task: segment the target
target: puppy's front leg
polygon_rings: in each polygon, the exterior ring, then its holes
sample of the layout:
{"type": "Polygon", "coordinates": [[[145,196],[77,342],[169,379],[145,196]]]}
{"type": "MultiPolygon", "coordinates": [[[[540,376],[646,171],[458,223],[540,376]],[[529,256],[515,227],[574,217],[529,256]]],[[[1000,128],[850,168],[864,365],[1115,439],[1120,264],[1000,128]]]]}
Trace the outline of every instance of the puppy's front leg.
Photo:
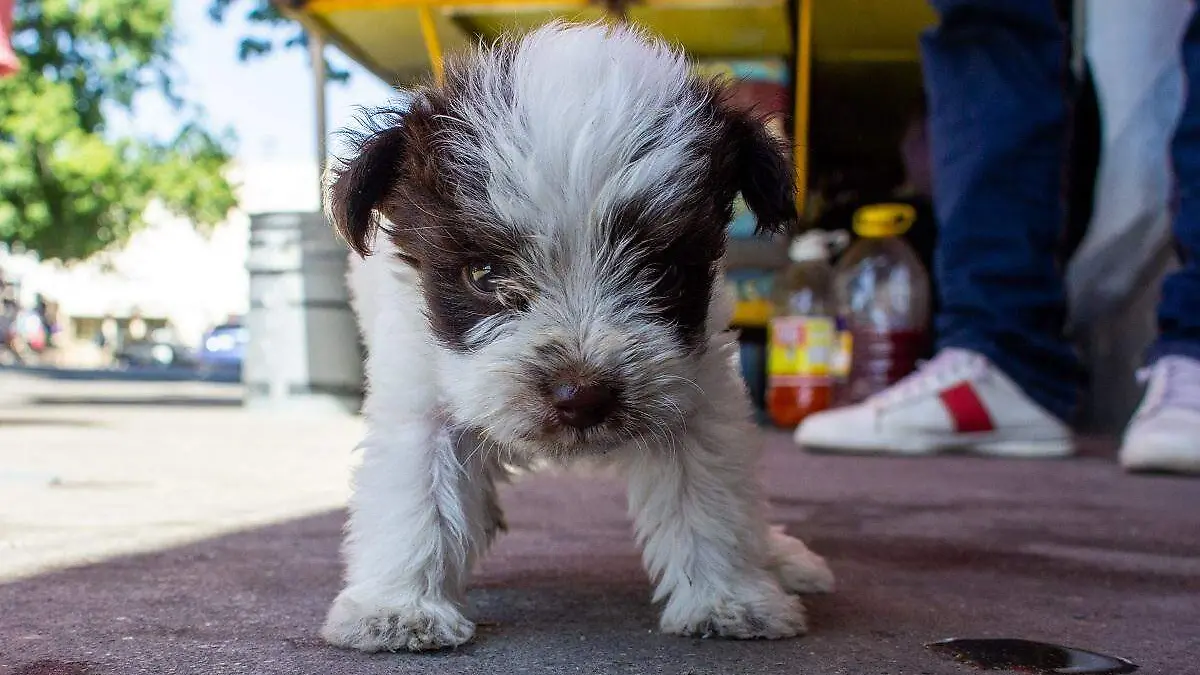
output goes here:
{"type": "Polygon", "coordinates": [[[750,426],[734,420],[695,420],[673,445],[647,449],[632,462],[630,478],[630,506],[646,566],[657,583],[655,602],[666,600],[660,624],[664,633],[741,638],[783,638],[805,633],[805,614],[799,599],[783,590],[774,568],[753,467],[754,454],[745,444],[756,435],[750,426]]]}
{"type": "Polygon", "coordinates": [[[456,435],[435,419],[418,419],[405,423],[389,423],[386,428],[370,428],[363,444],[365,455],[355,475],[355,489],[344,550],[347,566],[346,585],[330,610],[321,635],[333,645],[368,651],[428,650],[461,645],[473,637],[474,625],[463,616],[466,577],[474,557],[490,537],[486,509],[493,508],[490,482],[475,459],[462,466],[456,435]]]}

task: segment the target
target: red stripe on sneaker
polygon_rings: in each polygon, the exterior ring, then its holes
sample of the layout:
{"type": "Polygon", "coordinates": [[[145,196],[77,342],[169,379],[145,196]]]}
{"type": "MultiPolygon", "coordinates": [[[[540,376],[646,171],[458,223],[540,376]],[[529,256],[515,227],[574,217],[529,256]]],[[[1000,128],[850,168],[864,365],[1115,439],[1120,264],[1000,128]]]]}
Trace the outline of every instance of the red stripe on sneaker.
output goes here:
{"type": "Polygon", "coordinates": [[[958,433],[974,433],[992,431],[995,427],[989,413],[971,383],[963,383],[941,392],[939,396],[954,422],[955,428],[958,433]]]}

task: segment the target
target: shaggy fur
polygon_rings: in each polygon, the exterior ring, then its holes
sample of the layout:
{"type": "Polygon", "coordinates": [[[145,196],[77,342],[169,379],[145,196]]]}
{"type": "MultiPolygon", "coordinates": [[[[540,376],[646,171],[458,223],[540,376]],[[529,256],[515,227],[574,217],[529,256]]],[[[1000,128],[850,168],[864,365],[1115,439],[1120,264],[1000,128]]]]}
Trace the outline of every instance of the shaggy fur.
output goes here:
{"type": "Polygon", "coordinates": [[[622,466],[628,475],[630,512],[663,609],[661,628],[672,633],[749,638],[785,638],[805,631],[803,606],[790,592],[828,591],[834,582],[826,565],[799,541],[767,528],[754,469],[757,450],[747,397],[739,375],[721,264],[732,201],[740,191],[765,231],[783,231],[795,218],[788,164],[759,122],[728,107],[720,84],[696,78],[681,54],[628,28],[550,24],[518,40],[503,41],[449,67],[443,86],[417,89],[403,109],[371,112],[349,158],[331,170],[326,201],[331,220],[355,251],[349,280],[368,353],[367,429],[345,543],[346,585],[330,612],[322,635],[333,644],[364,650],[426,650],[463,644],[475,629],[464,613],[467,573],[504,524],[495,489],[510,467],[544,461],[600,460],[622,466]]]}

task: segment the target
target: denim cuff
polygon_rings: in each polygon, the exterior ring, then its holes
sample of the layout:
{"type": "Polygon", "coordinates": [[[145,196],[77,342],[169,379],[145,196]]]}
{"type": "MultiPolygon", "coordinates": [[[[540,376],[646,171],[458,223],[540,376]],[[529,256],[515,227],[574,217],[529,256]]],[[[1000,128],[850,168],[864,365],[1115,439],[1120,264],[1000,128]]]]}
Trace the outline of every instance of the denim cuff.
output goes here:
{"type": "Polygon", "coordinates": [[[1153,365],[1157,360],[1167,356],[1181,356],[1200,361],[1200,342],[1189,340],[1167,340],[1159,339],[1148,349],[1145,362],[1147,366],[1153,365]]]}

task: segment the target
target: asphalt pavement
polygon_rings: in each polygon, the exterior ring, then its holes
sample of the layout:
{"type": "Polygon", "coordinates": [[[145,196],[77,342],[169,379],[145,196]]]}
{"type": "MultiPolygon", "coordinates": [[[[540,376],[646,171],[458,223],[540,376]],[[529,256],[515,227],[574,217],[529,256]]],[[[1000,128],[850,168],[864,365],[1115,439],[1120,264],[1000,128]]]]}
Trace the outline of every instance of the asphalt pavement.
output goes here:
{"type": "Polygon", "coordinates": [[[763,469],[775,520],[828,557],[839,579],[836,594],[809,599],[811,635],[781,642],[737,642],[666,637],[655,632],[656,613],[627,521],[621,484],[606,473],[541,474],[522,479],[502,494],[511,530],[499,540],[471,584],[469,613],[481,625],[475,642],[438,655],[360,654],[329,648],[315,634],[339,583],[338,545],[359,420],[345,417],[291,416],[244,410],[237,386],[208,383],[76,381],[0,372],[0,675],[445,673],[892,674],[969,673],[968,667],[940,658],[923,645],[947,637],[1018,637],[1086,648],[1130,658],[1147,673],[1200,674],[1200,479],[1124,475],[1112,461],[1110,444],[1093,443],[1083,458],[1059,461],[851,458],[804,454],[782,434],[770,434],[763,469]]]}

